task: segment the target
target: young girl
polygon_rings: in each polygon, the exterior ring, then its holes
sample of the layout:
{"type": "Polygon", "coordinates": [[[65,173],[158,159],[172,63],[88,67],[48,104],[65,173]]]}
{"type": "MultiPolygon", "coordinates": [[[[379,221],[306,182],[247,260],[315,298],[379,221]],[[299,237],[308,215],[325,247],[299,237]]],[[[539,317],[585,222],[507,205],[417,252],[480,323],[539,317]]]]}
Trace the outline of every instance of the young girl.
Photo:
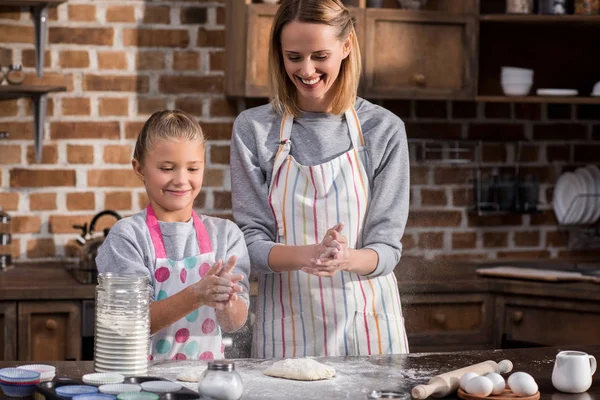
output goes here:
{"type": "Polygon", "coordinates": [[[409,352],[394,269],[400,260],[401,240],[407,219],[409,203],[409,164],[407,140],[403,122],[392,113],[357,96],[361,65],[358,44],[351,14],[339,0],[283,0],[274,19],[270,42],[269,71],[273,97],[271,104],[243,111],[235,121],[231,150],[231,169],[234,218],[244,233],[253,267],[260,273],[253,347],[255,358],[387,354],[409,352]]]}
{"type": "Polygon", "coordinates": [[[149,198],[149,204],[145,210],[115,224],[100,249],[96,261],[100,273],[136,273],[149,275],[152,304],[150,308],[151,330],[151,359],[218,359],[224,357],[221,330],[234,331],[244,324],[248,311],[248,290],[249,258],[242,233],[233,222],[223,219],[197,215],[193,210],[193,203],[202,186],[205,163],[205,141],[202,130],[194,118],[179,110],[164,110],[153,114],[145,124],[138,137],[132,162],[134,171],[144,184],[149,198]]]}

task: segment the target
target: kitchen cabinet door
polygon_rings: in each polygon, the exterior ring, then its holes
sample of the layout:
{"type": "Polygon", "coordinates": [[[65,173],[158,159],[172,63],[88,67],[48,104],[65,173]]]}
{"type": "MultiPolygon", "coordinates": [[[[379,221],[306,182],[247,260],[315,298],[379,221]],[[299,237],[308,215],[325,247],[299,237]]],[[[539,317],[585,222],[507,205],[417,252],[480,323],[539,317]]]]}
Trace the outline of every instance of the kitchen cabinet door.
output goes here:
{"type": "Polygon", "coordinates": [[[16,333],[17,321],[16,317],[17,313],[17,309],[16,302],[0,302],[0,361],[12,361],[16,360],[17,344],[17,338],[16,333]]]}
{"type": "Polygon", "coordinates": [[[69,360],[79,360],[81,356],[81,303],[76,301],[53,301],[49,302],[18,302],[18,356],[20,361],[69,360]]]}
{"type": "Polygon", "coordinates": [[[436,12],[424,12],[418,13],[401,10],[367,9],[366,18],[365,97],[380,98],[425,98],[458,99],[474,98],[476,91],[477,74],[476,33],[476,18],[469,14],[460,14],[456,15],[436,12]]]}

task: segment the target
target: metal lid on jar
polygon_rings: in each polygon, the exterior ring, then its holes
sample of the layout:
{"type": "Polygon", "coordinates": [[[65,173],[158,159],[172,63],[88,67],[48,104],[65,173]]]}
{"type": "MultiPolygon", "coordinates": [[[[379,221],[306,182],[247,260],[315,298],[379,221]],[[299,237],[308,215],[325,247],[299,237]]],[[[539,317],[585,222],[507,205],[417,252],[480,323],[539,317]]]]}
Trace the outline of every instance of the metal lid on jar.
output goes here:
{"type": "Polygon", "coordinates": [[[235,369],[235,365],[233,361],[229,360],[216,360],[212,361],[208,361],[208,370],[217,371],[234,371],[235,369]]]}
{"type": "Polygon", "coordinates": [[[408,399],[411,397],[409,393],[405,393],[396,391],[382,390],[383,391],[377,390],[373,390],[367,395],[367,399],[408,399]]]}

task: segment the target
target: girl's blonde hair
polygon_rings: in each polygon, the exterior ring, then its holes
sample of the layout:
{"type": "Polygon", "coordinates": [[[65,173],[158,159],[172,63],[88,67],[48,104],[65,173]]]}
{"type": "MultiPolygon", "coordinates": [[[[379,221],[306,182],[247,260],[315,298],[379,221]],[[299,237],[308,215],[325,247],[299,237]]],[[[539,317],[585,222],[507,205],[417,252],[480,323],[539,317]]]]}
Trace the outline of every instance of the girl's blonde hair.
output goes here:
{"type": "Polygon", "coordinates": [[[296,103],[296,87],[286,73],[283,58],[281,40],[281,34],[285,25],[293,21],[323,24],[338,28],[338,39],[344,41],[352,34],[352,48],[349,55],[342,62],[339,75],[331,89],[335,92],[331,114],[340,115],[355,104],[361,72],[361,59],[359,46],[354,26],[354,20],[347,8],[338,0],[283,0],[274,19],[270,37],[269,60],[269,81],[272,97],[272,104],[276,111],[282,114],[286,113],[298,116],[301,112],[296,103]]]}
{"type": "Polygon", "coordinates": [[[139,133],[136,143],[133,158],[143,164],[145,155],[153,148],[153,143],[157,140],[167,140],[184,139],[190,141],[198,141],[200,145],[204,146],[206,141],[202,129],[197,121],[194,117],[183,111],[165,109],[165,110],[154,112],[146,122],[139,133]]]}

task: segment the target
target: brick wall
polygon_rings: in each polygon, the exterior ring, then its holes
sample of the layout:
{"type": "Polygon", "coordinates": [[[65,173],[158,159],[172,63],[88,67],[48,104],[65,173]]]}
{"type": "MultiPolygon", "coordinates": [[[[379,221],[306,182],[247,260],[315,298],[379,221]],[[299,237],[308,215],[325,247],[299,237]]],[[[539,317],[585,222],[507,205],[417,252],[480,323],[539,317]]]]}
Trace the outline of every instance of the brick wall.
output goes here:
{"type": "MultiPolygon", "coordinates": [[[[199,211],[230,218],[229,142],[236,106],[223,95],[224,63],[224,5],[217,1],[112,1],[72,0],[51,10],[44,78],[34,76],[33,27],[29,11],[0,6],[0,47],[11,48],[13,61],[24,65],[28,83],[65,84],[69,91],[50,96],[42,163],[34,164],[32,109],[26,99],[0,101],[0,131],[10,131],[10,138],[0,141],[0,204],[14,217],[14,257],[20,261],[74,256],[76,232],[72,225],[90,221],[95,212],[111,208],[126,216],[142,209],[148,201],[129,164],[136,135],[149,113],[164,107],[185,109],[198,117],[209,136],[205,185],[196,205],[199,211]]],[[[581,163],[598,162],[600,146],[600,114],[597,106],[480,104],[466,102],[388,101],[381,103],[405,119],[410,138],[493,138],[501,142],[484,146],[485,167],[513,168],[515,159],[514,140],[531,140],[523,154],[526,159],[524,167],[542,178],[541,215],[478,217],[468,211],[473,197],[468,180],[472,175],[474,164],[455,166],[422,162],[413,154],[410,222],[403,242],[408,255],[477,259],[557,257],[566,256],[566,236],[558,229],[550,206],[552,186],[561,170],[581,163]]]]}

